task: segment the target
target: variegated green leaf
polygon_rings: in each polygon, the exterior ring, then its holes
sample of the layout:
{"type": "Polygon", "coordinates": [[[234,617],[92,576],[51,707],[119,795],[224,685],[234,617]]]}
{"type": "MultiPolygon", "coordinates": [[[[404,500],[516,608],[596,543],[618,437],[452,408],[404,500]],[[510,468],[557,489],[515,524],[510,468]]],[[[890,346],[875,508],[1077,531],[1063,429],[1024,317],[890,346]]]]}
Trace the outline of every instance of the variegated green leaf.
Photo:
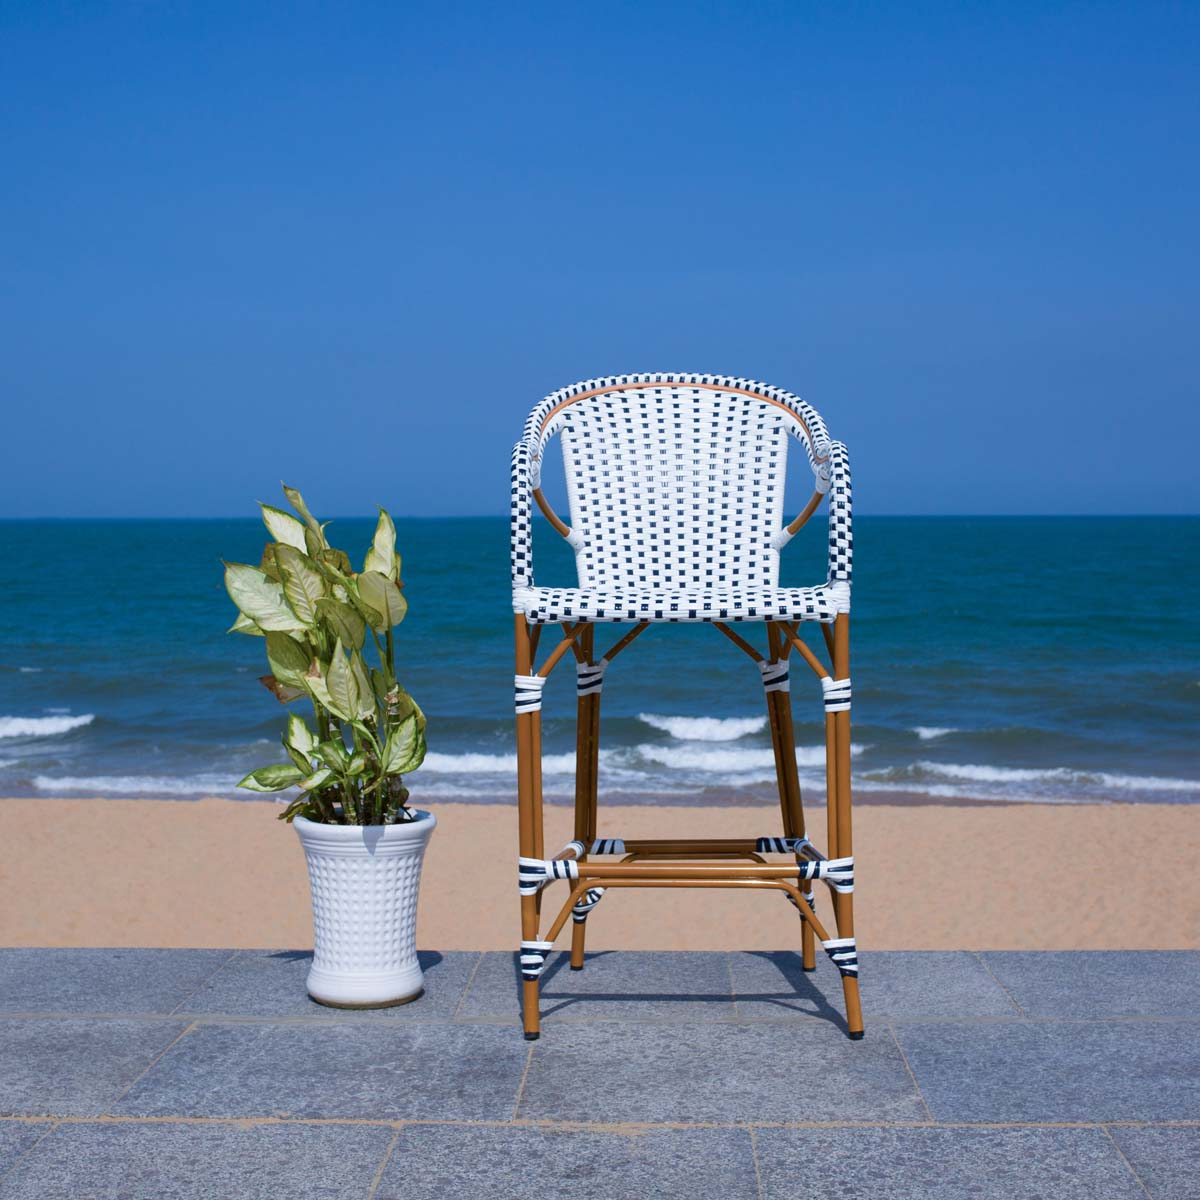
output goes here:
{"type": "Polygon", "coordinates": [[[418,768],[425,756],[425,741],[423,733],[415,713],[390,732],[385,748],[383,765],[384,773],[390,775],[407,773],[418,768]]]}
{"type": "Polygon", "coordinates": [[[375,711],[375,702],[374,695],[365,663],[360,651],[356,650],[351,653],[350,660],[351,671],[354,677],[358,693],[357,717],[361,720],[374,715],[375,711]]]}
{"type": "Polygon", "coordinates": [[[281,585],[271,580],[258,568],[244,564],[232,563],[226,565],[225,582],[230,597],[241,612],[265,631],[276,630],[297,630],[303,628],[303,624],[288,605],[281,585]]]}
{"type": "Polygon", "coordinates": [[[272,631],[266,635],[266,646],[268,662],[277,681],[294,688],[305,688],[307,683],[307,675],[311,662],[311,657],[308,650],[287,633],[272,631]]]}
{"type": "Polygon", "coordinates": [[[280,545],[277,549],[276,558],[281,574],[284,593],[289,605],[299,618],[311,627],[317,620],[316,603],[326,594],[325,582],[312,560],[291,545],[280,545]]]}
{"type": "Polygon", "coordinates": [[[364,619],[352,606],[329,597],[325,597],[317,601],[316,608],[318,620],[326,623],[333,632],[344,644],[355,649],[361,649],[364,643],[366,627],[364,619]]]}
{"type": "Polygon", "coordinates": [[[290,764],[276,764],[253,771],[238,783],[238,787],[257,792],[271,792],[280,791],[299,782],[305,776],[305,772],[290,764]]]}
{"type": "Polygon", "coordinates": [[[398,578],[398,566],[395,553],[395,528],[389,514],[380,507],[377,526],[374,534],[372,547],[368,550],[364,565],[364,572],[375,571],[394,579],[398,578]]]}
{"type": "Polygon", "coordinates": [[[293,508],[303,519],[306,525],[320,536],[321,529],[319,524],[309,511],[300,491],[283,484],[282,488],[286,498],[293,508]]]}
{"type": "Polygon", "coordinates": [[[298,785],[303,791],[314,791],[326,785],[333,777],[333,772],[328,768],[323,767],[300,781],[298,785]]]}
{"type": "Polygon", "coordinates": [[[305,547],[304,533],[305,527],[303,523],[284,511],[266,504],[260,504],[264,523],[275,540],[282,545],[287,545],[303,551],[305,547]]]}
{"type": "Polygon", "coordinates": [[[339,770],[344,770],[349,760],[350,756],[343,742],[336,738],[332,738],[319,743],[316,748],[316,756],[323,762],[339,770]]]}
{"type": "Polygon", "coordinates": [[[228,633],[236,632],[256,636],[264,636],[264,631],[257,626],[253,621],[240,611],[233,624],[227,631],[228,633]]]}
{"type": "Polygon", "coordinates": [[[348,661],[341,640],[337,640],[325,680],[331,697],[340,711],[349,714],[347,719],[352,720],[357,719],[360,706],[360,702],[357,681],[348,661]]]}
{"type": "Polygon", "coordinates": [[[380,616],[378,622],[372,622],[372,628],[381,629],[397,625],[403,620],[407,609],[407,604],[398,586],[386,576],[374,571],[364,571],[356,581],[360,600],[380,616]]]}
{"type": "Polygon", "coordinates": [[[324,677],[319,674],[310,673],[305,681],[310,691],[320,705],[344,722],[351,722],[354,718],[353,713],[342,708],[332,695],[324,677]]]}
{"type": "Polygon", "coordinates": [[[286,736],[287,744],[305,756],[311,756],[317,742],[315,736],[309,728],[303,718],[295,714],[290,714],[288,721],[286,736]]]}

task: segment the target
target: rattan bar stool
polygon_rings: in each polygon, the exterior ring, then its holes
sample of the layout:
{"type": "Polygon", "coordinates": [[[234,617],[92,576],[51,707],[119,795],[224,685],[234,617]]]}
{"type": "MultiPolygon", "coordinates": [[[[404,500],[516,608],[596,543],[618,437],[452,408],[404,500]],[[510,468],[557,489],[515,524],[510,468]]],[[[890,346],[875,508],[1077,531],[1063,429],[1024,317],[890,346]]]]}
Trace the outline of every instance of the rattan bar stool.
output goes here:
{"type": "Polygon", "coordinates": [[[802,966],[813,971],[818,940],[841,975],[849,1037],[863,1037],[854,928],[850,771],[849,609],[852,547],[850,474],[845,446],[829,438],[824,422],[810,406],[786,391],[748,380],[708,375],[640,374],[588,380],[548,395],[531,413],[512,455],[511,538],[515,642],[523,1020],[526,1039],[539,1037],[539,979],[554,941],[571,920],[571,967],[583,968],[587,920],[608,887],[752,888],[782,891],[800,914],[802,966]],[[756,663],[762,678],[774,751],[784,834],[728,839],[625,840],[597,834],[597,796],[600,698],[607,667],[650,623],[701,622],[712,624],[756,663]],[[578,719],[574,839],[549,859],[543,845],[540,720],[543,684],[568,652],[576,659],[578,719]],[[826,717],[827,854],[820,852],[806,834],[794,745],[789,670],[793,650],[817,678],[826,717]],[[829,574],[824,585],[785,589],[778,584],[780,551],[829,495],[829,574]],[[534,502],[575,551],[579,588],[536,587],[532,562],[532,507],[534,502]],[[803,446],[815,477],[814,493],[800,515],[784,525],[783,499],[789,434],[803,446]],[[548,441],[560,436],[572,525],[556,516],[540,490],[541,463],[548,441]],[[601,657],[595,657],[595,625],[613,622],[635,626],[601,657]],[[565,902],[542,934],[542,901],[547,887],[560,879],[569,886],[565,902]],[[813,881],[823,881],[830,890],[836,935],[817,917],[813,881]],[[538,636],[546,625],[561,625],[564,636],[535,670],[538,636]],[[764,622],[768,654],[762,654],[733,627],[764,622]],[[829,665],[800,635],[803,621],[819,624],[829,665]]]}

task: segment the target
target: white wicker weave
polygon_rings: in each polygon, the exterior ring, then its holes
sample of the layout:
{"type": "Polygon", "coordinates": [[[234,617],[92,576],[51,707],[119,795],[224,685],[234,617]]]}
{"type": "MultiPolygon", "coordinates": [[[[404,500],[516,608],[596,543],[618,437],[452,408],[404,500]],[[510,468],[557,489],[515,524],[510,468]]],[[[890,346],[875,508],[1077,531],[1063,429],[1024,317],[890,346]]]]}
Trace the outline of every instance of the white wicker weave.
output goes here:
{"type": "Polygon", "coordinates": [[[771,620],[831,622],[849,609],[852,542],[850,473],[844,444],[831,440],[818,413],[793,394],[754,381],[711,375],[642,374],[587,380],[549,395],[532,411],[512,457],[512,608],[534,624],[565,621],[664,622],[771,620]],[[807,588],[779,587],[779,552],[789,539],[782,509],[789,434],[804,446],[819,492],[829,492],[829,575],[824,585],[807,588]],[[532,560],[532,507],[546,445],[556,434],[561,439],[579,584],[577,588],[536,587],[532,560]]]}

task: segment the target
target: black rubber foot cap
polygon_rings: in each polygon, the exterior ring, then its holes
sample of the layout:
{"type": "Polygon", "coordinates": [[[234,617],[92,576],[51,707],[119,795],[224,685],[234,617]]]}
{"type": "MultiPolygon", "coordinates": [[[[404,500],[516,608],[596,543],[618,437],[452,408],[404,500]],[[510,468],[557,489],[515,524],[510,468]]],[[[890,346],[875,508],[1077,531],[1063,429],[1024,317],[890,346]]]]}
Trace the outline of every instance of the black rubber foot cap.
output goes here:
{"type": "Polygon", "coordinates": [[[571,964],[570,969],[573,971],[580,971],[584,969],[583,965],[577,966],[571,964]]]}
{"type": "Polygon", "coordinates": [[[807,973],[814,973],[817,969],[815,965],[813,966],[803,966],[802,970],[807,973]]]}
{"type": "MultiPolygon", "coordinates": [[[[538,1040],[540,1036],[540,1032],[525,1032],[524,1035],[525,1040],[530,1041],[534,1041],[538,1040]]],[[[856,1036],[863,1036],[860,1034],[856,1036]]]]}
{"type": "MultiPolygon", "coordinates": [[[[865,1031],[859,1031],[857,1032],[849,1032],[848,1036],[850,1040],[862,1040],[865,1035],[865,1031]]],[[[531,1035],[525,1035],[528,1037],[531,1035]]]]}

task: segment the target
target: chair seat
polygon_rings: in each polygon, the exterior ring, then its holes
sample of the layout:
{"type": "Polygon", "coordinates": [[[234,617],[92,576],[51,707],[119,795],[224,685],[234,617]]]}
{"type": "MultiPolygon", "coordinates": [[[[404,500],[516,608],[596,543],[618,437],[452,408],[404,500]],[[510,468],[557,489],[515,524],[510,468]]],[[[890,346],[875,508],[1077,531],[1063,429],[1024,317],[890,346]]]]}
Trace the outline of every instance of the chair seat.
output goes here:
{"type": "Polygon", "coordinates": [[[623,590],[537,587],[513,589],[514,611],[523,612],[529,622],[537,624],[579,621],[598,622],[713,622],[736,621],[813,621],[831,623],[839,611],[848,611],[849,589],[843,581],[808,588],[738,587],[703,590],[623,590]]]}

